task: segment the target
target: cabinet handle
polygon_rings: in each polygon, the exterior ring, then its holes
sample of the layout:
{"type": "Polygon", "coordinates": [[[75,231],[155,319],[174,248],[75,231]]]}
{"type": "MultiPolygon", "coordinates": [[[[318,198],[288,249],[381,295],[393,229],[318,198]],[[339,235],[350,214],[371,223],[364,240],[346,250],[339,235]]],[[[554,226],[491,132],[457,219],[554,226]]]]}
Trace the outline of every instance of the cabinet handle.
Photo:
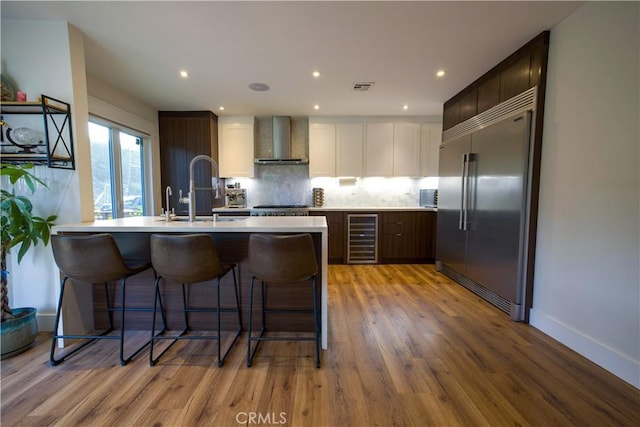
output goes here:
{"type": "Polygon", "coordinates": [[[398,233],[397,232],[396,236],[400,237],[404,235],[400,233],[398,233]]]}

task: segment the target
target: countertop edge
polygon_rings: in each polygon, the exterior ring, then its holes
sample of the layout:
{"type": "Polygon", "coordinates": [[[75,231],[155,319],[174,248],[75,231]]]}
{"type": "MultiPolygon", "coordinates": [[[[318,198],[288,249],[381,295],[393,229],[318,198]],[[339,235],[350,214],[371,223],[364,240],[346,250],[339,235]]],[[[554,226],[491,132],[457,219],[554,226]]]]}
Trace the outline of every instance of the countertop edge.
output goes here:
{"type": "MultiPolygon", "coordinates": [[[[310,207],[308,208],[310,212],[321,211],[430,211],[437,212],[437,208],[427,207],[421,207],[416,207],[310,207]]],[[[245,213],[249,214],[253,208],[215,208],[211,210],[214,213],[245,213]]]]}
{"type": "Polygon", "coordinates": [[[249,217],[234,221],[222,221],[202,220],[194,222],[182,221],[174,221],[166,222],[159,217],[134,217],[70,224],[62,224],[54,226],[52,233],[67,232],[164,232],[222,233],[285,232],[296,233],[300,232],[327,233],[327,225],[325,217],[301,216],[299,217],[249,217]]]}
{"type": "Polygon", "coordinates": [[[421,207],[311,207],[308,211],[419,211],[417,212],[426,211],[430,211],[437,212],[437,208],[421,207]]]}

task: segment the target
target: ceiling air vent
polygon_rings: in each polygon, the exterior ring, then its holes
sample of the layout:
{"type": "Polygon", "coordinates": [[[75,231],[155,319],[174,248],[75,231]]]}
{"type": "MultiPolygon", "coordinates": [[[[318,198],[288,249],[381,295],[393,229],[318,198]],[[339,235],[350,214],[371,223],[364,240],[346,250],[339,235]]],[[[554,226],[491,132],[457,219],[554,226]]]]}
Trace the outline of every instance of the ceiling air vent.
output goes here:
{"type": "Polygon", "coordinates": [[[373,82],[357,82],[353,84],[353,90],[362,92],[367,91],[371,89],[375,83],[373,82]]]}

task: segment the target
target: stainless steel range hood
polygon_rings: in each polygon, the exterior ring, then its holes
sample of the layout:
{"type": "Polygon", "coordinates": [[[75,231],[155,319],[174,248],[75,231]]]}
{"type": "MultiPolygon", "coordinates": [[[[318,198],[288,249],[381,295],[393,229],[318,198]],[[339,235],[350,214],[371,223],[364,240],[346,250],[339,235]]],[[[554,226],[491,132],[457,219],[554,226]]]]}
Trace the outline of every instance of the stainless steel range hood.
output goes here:
{"type": "Polygon", "coordinates": [[[263,158],[255,158],[254,163],[259,164],[308,164],[308,159],[304,158],[295,158],[291,156],[291,118],[287,116],[274,116],[272,119],[272,127],[273,143],[271,151],[272,157],[263,158]]]}

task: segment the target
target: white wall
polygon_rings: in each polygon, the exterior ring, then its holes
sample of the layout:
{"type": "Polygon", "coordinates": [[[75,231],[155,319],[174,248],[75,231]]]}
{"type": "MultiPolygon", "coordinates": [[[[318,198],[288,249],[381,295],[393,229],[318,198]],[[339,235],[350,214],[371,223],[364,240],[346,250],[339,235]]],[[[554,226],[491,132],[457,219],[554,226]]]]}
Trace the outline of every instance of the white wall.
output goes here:
{"type": "Polygon", "coordinates": [[[91,114],[121,125],[131,129],[148,135],[144,143],[145,158],[151,159],[151,168],[145,170],[145,182],[152,191],[152,197],[147,196],[147,211],[160,214],[162,197],[159,148],[158,113],[154,108],[94,75],[87,73],[87,88],[89,95],[89,110],[91,114]]]}
{"type": "Polygon", "coordinates": [[[540,198],[533,305],[530,323],[640,389],[640,184],[639,165],[640,130],[639,36],[640,10],[638,2],[625,3],[589,2],[551,30],[542,155],[540,198]]]}
{"type": "MultiPolygon", "coordinates": [[[[14,20],[3,20],[1,32],[2,72],[10,75],[21,90],[27,92],[28,100],[36,100],[41,93],[71,103],[74,145],[77,166],[75,171],[50,169],[45,166],[36,166],[35,174],[47,183],[49,190],[40,190],[32,197],[35,212],[42,215],[57,214],[59,223],[79,222],[89,214],[93,217],[92,202],[88,204],[89,209],[82,210],[83,200],[92,200],[90,181],[91,171],[86,167],[89,154],[87,119],[87,101],[83,44],[82,36],[79,31],[65,22],[14,20]]],[[[37,308],[39,328],[43,330],[51,330],[56,307],[59,282],[50,247],[39,245],[26,255],[20,265],[16,264],[14,257],[9,258],[9,284],[10,301],[13,307],[28,306],[37,308]]]]}
{"type": "MultiPolygon", "coordinates": [[[[49,188],[32,197],[36,212],[42,215],[58,214],[57,223],[73,223],[94,219],[88,124],[89,106],[93,108],[91,112],[118,123],[149,134],[152,144],[144,147],[152,158],[152,170],[147,171],[147,179],[155,190],[151,201],[161,201],[157,120],[157,113],[153,108],[95,77],[86,75],[82,32],[64,22],[16,20],[2,20],[2,73],[11,76],[21,90],[26,92],[30,101],[36,100],[41,93],[68,102],[72,105],[72,117],[76,171],[52,169],[42,166],[35,167],[35,174],[46,182],[49,188]]],[[[38,245],[27,254],[19,266],[11,256],[9,260],[9,294],[12,307],[30,306],[38,308],[38,323],[40,331],[51,330],[56,309],[58,290],[58,272],[49,247],[38,245]]],[[[159,206],[148,206],[154,211],[159,211],[159,206]]]]}
{"type": "MultiPolygon", "coordinates": [[[[97,98],[106,103],[127,112],[132,118],[136,117],[148,123],[157,123],[157,111],[151,106],[103,80],[100,78],[90,73],[87,73],[87,88],[89,96],[97,98]]],[[[145,129],[135,129],[138,130],[145,131],[145,129]]],[[[119,123],[125,125],[128,123],[119,123]]]]}

